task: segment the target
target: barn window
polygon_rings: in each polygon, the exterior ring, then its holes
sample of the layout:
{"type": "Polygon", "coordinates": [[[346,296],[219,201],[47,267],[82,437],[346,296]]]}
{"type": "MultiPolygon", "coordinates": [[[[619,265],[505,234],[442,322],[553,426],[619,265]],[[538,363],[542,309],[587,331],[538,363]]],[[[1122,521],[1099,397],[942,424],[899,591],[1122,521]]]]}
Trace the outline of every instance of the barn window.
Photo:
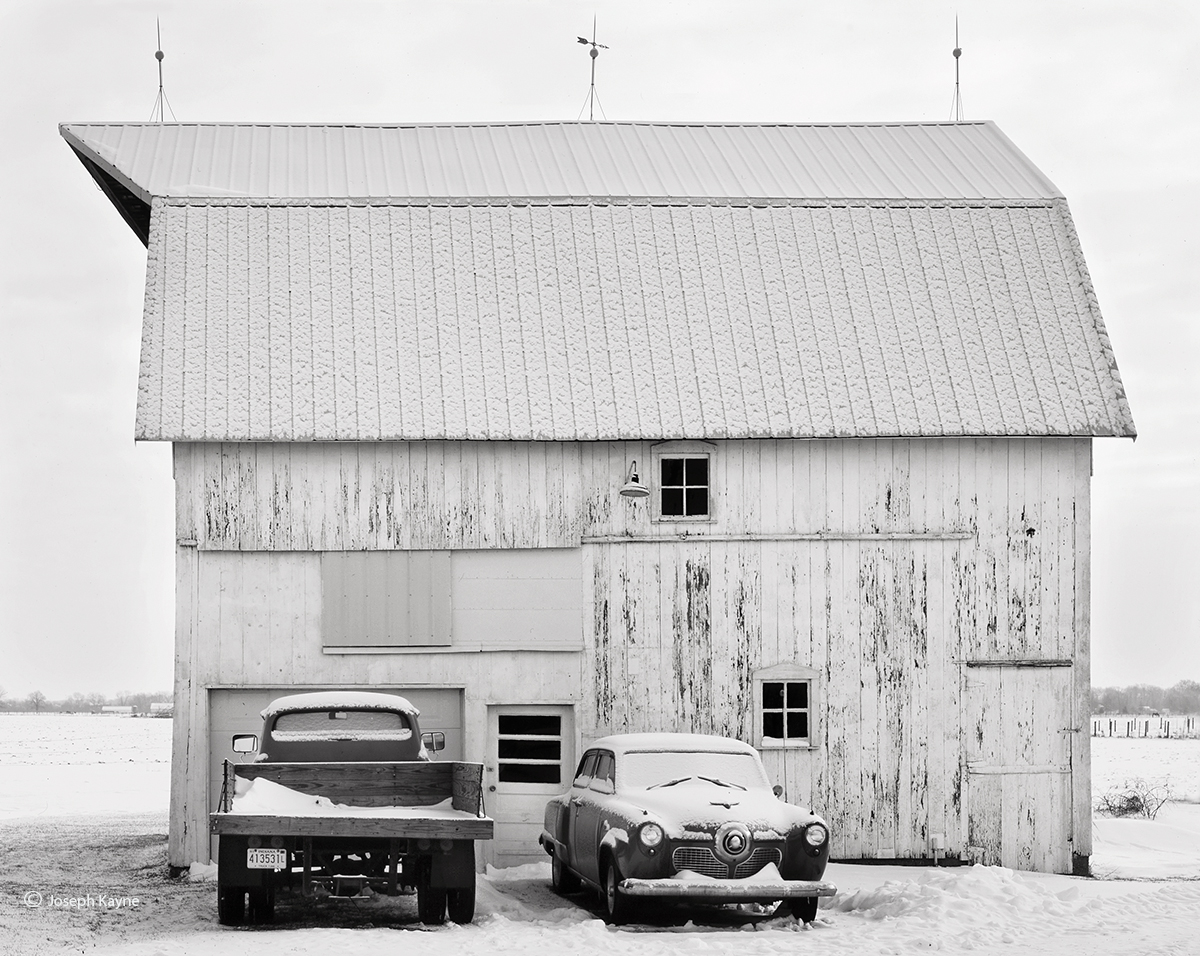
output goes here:
{"type": "Polygon", "coordinates": [[[795,664],[783,664],[756,672],[755,677],[754,726],[756,747],[764,748],[811,747],[815,738],[817,673],[814,669],[795,664]]]}
{"type": "Polygon", "coordinates": [[[562,745],[562,718],[556,714],[500,714],[498,718],[497,748],[499,781],[514,783],[559,784],[561,779],[562,745]]]}
{"type": "Polygon", "coordinates": [[[654,448],[655,519],[668,521],[709,520],[713,517],[712,445],[700,442],[667,442],[654,448]]]}

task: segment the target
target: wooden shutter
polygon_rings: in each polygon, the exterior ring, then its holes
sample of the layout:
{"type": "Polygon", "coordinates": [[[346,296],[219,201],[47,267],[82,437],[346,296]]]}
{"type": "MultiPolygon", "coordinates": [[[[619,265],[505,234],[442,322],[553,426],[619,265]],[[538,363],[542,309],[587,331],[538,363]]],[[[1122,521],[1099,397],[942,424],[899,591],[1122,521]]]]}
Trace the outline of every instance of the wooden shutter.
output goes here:
{"type": "Polygon", "coordinates": [[[357,552],[322,552],[322,626],[323,644],[330,647],[433,646],[450,644],[451,600],[450,551],[355,551],[357,552]]]}

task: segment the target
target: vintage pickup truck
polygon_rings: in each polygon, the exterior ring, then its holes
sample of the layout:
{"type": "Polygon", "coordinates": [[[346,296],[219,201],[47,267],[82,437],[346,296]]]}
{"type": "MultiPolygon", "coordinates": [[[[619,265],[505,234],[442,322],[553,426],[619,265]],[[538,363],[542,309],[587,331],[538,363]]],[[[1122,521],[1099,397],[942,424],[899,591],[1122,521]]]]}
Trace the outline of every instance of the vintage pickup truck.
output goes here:
{"type": "Polygon", "coordinates": [[[279,697],[264,710],[261,740],[254,734],[234,735],[233,750],[248,757],[246,764],[226,761],[219,809],[210,815],[210,830],[218,836],[218,920],[225,925],[271,922],[277,893],[355,895],[365,888],[395,896],[404,887],[416,888],[419,919],[432,925],[446,921],[471,922],[475,905],[475,840],[493,838],[493,821],[483,814],[480,764],[430,760],[431,752],[444,748],[444,736],[420,733],[417,709],[397,695],[361,692],[320,692],[279,697]]]}

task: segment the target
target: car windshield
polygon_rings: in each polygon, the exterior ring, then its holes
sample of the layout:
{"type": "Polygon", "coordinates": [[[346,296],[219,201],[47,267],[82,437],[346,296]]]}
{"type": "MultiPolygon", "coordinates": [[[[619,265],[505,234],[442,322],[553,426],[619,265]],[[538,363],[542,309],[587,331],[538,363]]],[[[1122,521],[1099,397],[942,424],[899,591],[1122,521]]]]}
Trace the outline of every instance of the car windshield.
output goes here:
{"type": "Polygon", "coordinates": [[[654,751],[626,753],[617,771],[617,786],[622,789],[644,789],[674,787],[683,784],[700,783],[737,790],[762,789],[768,788],[769,784],[759,763],[753,755],[744,753],[682,752],[654,751]]]}
{"type": "Polygon", "coordinates": [[[411,738],[412,732],[406,715],[384,710],[322,710],[280,714],[271,733],[274,739],[281,742],[338,741],[356,740],[403,741],[411,738]]]}

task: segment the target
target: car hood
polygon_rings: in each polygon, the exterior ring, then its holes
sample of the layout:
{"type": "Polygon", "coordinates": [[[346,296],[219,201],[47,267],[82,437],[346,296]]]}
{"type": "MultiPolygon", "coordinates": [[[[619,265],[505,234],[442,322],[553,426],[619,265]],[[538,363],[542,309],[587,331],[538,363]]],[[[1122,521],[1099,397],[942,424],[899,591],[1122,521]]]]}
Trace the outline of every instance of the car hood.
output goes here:
{"type": "Polygon", "coordinates": [[[623,796],[625,802],[638,811],[635,816],[652,818],[663,827],[669,837],[686,839],[689,834],[714,831],[727,822],[742,822],[753,832],[765,838],[772,832],[782,839],[794,828],[823,820],[809,810],[782,801],[766,790],[741,790],[700,781],[688,781],[674,786],[626,792],[623,796]]]}

